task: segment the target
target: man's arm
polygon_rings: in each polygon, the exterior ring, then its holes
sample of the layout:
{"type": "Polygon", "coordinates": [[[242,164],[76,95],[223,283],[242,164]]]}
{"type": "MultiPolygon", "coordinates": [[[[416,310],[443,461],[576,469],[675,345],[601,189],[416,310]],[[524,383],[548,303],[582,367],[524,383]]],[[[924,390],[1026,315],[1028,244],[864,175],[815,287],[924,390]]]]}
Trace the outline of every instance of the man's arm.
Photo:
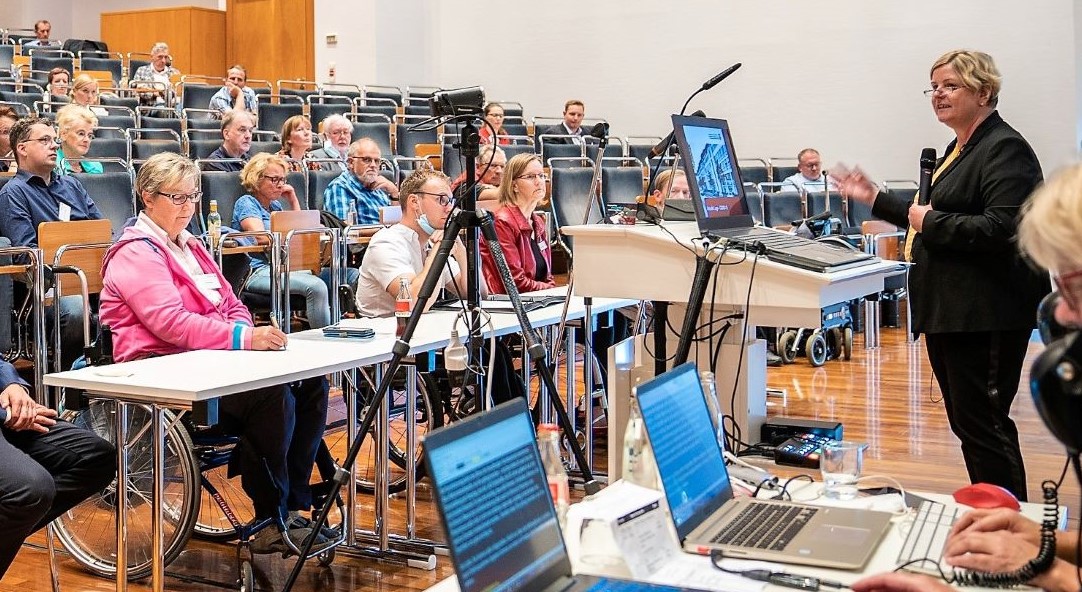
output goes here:
{"type": "Polygon", "coordinates": [[[27,195],[20,188],[12,187],[10,182],[4,191],[0,191],[0,234],[9,238],[13,246],[22,246],[37,247],[37,232],[30,209],[27,195]]]}

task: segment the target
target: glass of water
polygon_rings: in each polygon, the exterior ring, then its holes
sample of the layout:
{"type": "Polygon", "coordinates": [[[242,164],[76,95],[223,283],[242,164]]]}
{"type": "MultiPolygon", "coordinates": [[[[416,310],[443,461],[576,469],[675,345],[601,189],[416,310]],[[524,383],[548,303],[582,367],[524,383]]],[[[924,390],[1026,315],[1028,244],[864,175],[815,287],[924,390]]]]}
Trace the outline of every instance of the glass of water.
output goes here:
{"type": "Polygon", "coordinates": [[[845,441],[833,441],[822,446],[820,457],[820,463],[824,487],[824,495],[829,499],[847,500],[855,498],[858,492],[857,483],[862,471],[863,453],[867,447],[865,443],[845,441]]]}

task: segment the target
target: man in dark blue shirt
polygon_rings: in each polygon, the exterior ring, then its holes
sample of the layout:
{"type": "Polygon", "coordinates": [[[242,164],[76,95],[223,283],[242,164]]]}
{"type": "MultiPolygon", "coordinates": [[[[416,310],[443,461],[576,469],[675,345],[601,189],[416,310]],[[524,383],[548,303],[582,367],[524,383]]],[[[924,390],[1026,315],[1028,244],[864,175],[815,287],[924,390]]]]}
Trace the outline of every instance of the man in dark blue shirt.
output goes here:
{"type": "Polygon", "coordinates": [[[0,578],[7,571],[25,538],[111,482],[116,472],[115,450],[111,444],[93,433],[66,422],[56,420],[56,412],[35,402],[29,395],[29,385],[19,377],[12,365],[0,359],[0,462],[5,467],[0,473],[0,558],[0,578]]]}
{"type": "MultiPolygon", "coordinates": [[[[11,127],[10,139],[19,173],[0,189],[0,235],[8,237],[14,246],[38,246],[37,227],[42,222],[102,219],[102,215],[80,182],[73,175],[57,176],[53,171],[56,163],[58,145],[56,132],[47,119],[24,118],[11,127]]],[[[82,327],[83,310],[80,296],[67,296],[59,299],[61,318],[61,363],[64,370],[82,353],[83,344],[82,327]]]]}
{"type": "Polygon", "coordinates": [[[233,110],[226,112],[223,118],[221,128],[223,139],[222,145],[207,157],[208,162],[203,165],[204,170],[211,170],[233,172],[240,172],[250,157],[248,152],[251,147],[253,133],[256,124],[253,116],[246,111],[233,110]]]}

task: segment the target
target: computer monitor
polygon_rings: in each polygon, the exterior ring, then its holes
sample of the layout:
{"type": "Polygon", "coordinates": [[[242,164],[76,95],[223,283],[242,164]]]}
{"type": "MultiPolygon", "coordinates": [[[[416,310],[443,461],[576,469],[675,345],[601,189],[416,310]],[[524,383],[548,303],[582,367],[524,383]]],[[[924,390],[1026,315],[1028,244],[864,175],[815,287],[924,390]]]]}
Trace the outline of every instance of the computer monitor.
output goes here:
{"type": "Polygon", "coordinates": [[[673,115],[674,134],[679,147],[681,163],[686,173],[700,231],[705,233],[709,231],[752,227],[754,223],[745,193],[728,124],[725,120],[700,117],[673,115]]]}

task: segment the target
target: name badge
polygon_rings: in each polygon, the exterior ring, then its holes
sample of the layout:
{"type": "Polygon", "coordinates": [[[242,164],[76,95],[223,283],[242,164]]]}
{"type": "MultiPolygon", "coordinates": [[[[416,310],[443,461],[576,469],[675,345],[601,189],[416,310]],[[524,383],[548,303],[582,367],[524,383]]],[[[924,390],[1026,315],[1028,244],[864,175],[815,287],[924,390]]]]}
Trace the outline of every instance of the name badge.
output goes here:
{"type": "Polygon", "coordinates": [[[218,290],[221,289],[221,284],[218,278],[215,274],[200,274],[193,277],[198,287],[204,289],[218,290]]]}
{"type": "Polygon", "coordinates": [[[63,202],[59,202],[59,219],[64,222],[71,221],[71,215],[72,211],[71,206],[63,202]]]}
{"type": "Polygon", "coordinates": [[[539,251],[543,251],[547,250],[548,246],[547,242],[542,241],[538,243],[538,247],[539,251]]]}

